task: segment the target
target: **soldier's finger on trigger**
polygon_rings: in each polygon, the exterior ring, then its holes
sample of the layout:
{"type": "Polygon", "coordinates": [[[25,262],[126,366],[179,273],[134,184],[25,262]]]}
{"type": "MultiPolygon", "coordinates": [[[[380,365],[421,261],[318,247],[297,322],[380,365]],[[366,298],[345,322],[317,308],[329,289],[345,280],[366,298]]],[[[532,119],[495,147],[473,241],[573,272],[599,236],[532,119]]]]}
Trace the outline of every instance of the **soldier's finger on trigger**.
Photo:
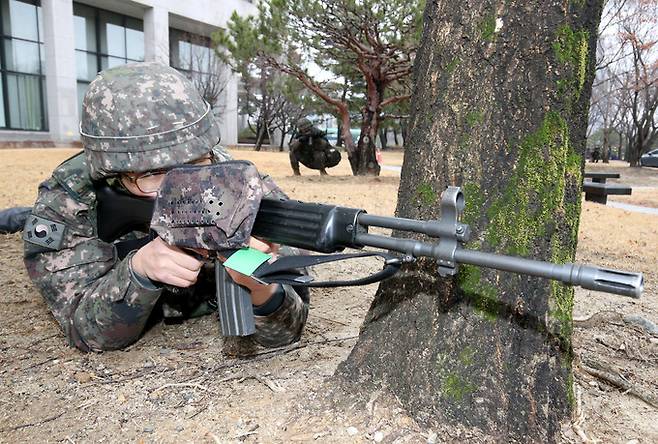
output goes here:
{"type": "Polygon", "coordinates": [[[198,274],[198,271],[192,271],[187,269],[181,268],[175,271],[175,272],[177,276],[178,277],[187,281],[192,282],[196,282],[198,274]]]}
{"type": "Polygon", "coordinates": [[[195,283],[197,279],[198,273],[170,264],[162,268],[157,272],[155,277],[158,281],[178,286],[183,286],[178,284],[184,283],[184,286],[188,286],[195,283]]]}

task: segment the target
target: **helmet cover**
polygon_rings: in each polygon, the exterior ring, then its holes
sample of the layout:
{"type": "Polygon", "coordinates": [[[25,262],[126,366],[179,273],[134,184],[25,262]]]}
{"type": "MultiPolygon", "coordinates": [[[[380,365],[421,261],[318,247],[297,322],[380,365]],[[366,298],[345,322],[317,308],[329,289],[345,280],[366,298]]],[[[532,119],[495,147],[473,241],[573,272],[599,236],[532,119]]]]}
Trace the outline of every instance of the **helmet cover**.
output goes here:
{"type": "Polygon", "coordinates": [[[219,143],[220,136],[216,121],[208,105],[191,82],[175,69],[158,63],[132,63],[102,71],[90,85],[83,101],[80,128],[80,132],[92,179],[114,176],[126,172],[143,172],[177,166],[201,157],[219,143]]]}

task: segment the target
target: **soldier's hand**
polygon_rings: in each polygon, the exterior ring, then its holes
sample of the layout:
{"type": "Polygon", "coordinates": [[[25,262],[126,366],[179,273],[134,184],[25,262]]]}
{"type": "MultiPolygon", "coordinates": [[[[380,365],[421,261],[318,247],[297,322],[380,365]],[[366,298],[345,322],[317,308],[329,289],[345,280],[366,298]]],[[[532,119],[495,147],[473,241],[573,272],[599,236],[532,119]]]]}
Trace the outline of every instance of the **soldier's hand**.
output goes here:
{"type": "Polygon", "coordinates": [[[140,249],[133,255],[131,263],[133,271],[147,277],[153,281],[184,288],[192,285],[196,282],[200,270],[202,266],[202,262],[196,259],[189,254],[177,247],[169,245],[160,238],[157,238],[140,249]]]}
{"type": "Polygon", "coordinates": [[[273,255],[274,260],[278,254],[279,249],[280,245],[256,238],[250,236],[249,245],[250,247],[258,250],[265,253],[273,255]]]}
{"type": "MultiPolygon", "coordinates": [[[[255,280],[248,276],[234,270],[226,268],[227,273],[230,275],[234,282],[248,289],[251,295],[253,305],[261,305],[267,302],[274,293],[278,287],[278,284],[263,284],[255,280]]],[[[271,255],[274,260],[278,254],[279,245],[251,237],[249,243],[250,247],[271,255]]]]}

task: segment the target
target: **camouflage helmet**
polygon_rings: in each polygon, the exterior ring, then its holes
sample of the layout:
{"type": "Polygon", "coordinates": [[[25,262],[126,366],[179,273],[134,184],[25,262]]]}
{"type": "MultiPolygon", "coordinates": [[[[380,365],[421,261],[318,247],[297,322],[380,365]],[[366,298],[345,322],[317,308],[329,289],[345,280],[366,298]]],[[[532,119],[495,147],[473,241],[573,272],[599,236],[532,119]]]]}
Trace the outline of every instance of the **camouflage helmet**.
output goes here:
{"type": "Polygon", "coordinates": [[[142,172],[176,166],[201,157],[219,143],[220,134],[212,112],[192,83],[176,70],[158,63],[133,63],[102,71],[90,85],[83,101],[80,132],[92,179],[114,176],[126,172],[142,172]]]}
{"type": "Polygon", "coordinates": [[[312,123],[309,119],[305,118],[300,118],[296,123],[296,127],[300,133],[304,133],[309,131],[312,129],[313,125],[312,123]]]}

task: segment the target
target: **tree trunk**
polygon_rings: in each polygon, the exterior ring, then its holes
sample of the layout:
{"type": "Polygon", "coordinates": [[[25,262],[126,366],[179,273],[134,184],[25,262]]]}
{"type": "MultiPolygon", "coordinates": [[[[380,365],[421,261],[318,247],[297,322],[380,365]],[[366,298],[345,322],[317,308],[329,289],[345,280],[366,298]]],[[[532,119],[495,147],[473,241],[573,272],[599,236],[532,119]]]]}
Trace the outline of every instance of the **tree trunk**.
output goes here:
{"type": "Polygon", "coordinates": [[[408,119],[404,119],[406,120],[401,121],[400,128],[400,132],[402,139],[403,146],[406,146],[409,139],[408,128],[408,119]]]}
{"type": "Polygon", "coordinates": [[[376,159],[376,148],[375,141],[377,134],[376,123],[371,117],[369,121],[364,119],[361,126],[361,133],[358,142],[356,156],[349,158],[352,164],[352,168],[355,175],[367,175],[378,176],[381,169],[376,159]]]}
{"type": "Polygon", "coordinates": [[[639,148],[634,144],[630,147],[629,152],[629,159],[628,159],[630,168],[631,167],[638,167],[640,166],[639,162],[640,156],[638,153],[639,152],[641,148],[639,148]]]}
{"type": "Polygon", "coordinates": [[[281,133],[281,136],[279,146],[279,152],[283,152],[284,150],[284,144],[287,133],[287,129],[285,125],[280,129],[281,133]]]}
{"type": "Polygon", "coordinates": [[[342,147],[343,145],[342,126],[342,122],[340,118],[336,120],[338,121],[337,128],[337,137],[336,146],[338,147],[342,147]]]}
{"type": "Polygon", "coordinates": [[[630,167],[640,167],[640,156],[644,153],[645,149],[645,138],[643,128],[637,128],[636,133],[629,148],[629,159],[630,167]]]}
{"type": "Polygon", "coordinates": [[[383,150],[387,149],[387,141],[388,143],[387,136],[387,128],[380,128],[379,132],[379,136],[381,144],[381,149],[383,150]]]}
{"type": "Polygon", "coordinates": [[[339,110],[341,123],[341,133],[348,158],[353,175],[357,175],[358,169],[359,152],[358,148],[355,144],[350,130],[351,126],[351,121],[348,108],[346,106],[339,110]]]}
{"type": "Polygon", "coordinates": [[[625,159],[630,165],[631,161],[632,153],[633,138],[632,136],[627,134],[626,139],[625,155],[625,159]]]}
{"type": "Polygon", "coordinates": [[[257,123],[257,129],[255,147],[255,151],[260,151],[262,146],[266,129],[266,124],[269,115],[268,108],[268,102],[269,102],[267,90],[267,76],[265,70],[261,69],[260,72],[260,76],[258,85],[260,93],[259,117],[257,123]]]}
{"type": "Polygon", "coordinates": [[[611,130],[607,127],[603,129],[603,137],[602,158],[602,162],[605,163],[609,163],[610,151],[610,132],[611,130]]]}
{"type": "Polygon", "coordinates": [[[393,132],[394,142],[395,146],[398,147],[400,146],[398,138],[398,133],[396,128],[393,128],[393,132]]]}
{"type": "Polygon", "coordinates": [[[640,167],[640,157],[651,149],[652,146],[658,136],[658,133],[652,132],[652,125],[651,121],[646,121],[643,126],[637,128],[630,159],[629,159],[631,167],[640,167]]]}
{"type": "MultiPolygon", "coordinates": [[[[423,41],[416,58],[413,104],[396,212],[399,217],[437,219],[439,194],[449,185],[461,185],[467,199],[464,220],[474,232],[470,248],[560,262],[574,260],[578,230],[588,108],[593,74],[597,31],[603,0],[588,2],[539,1],[481,2],[427,1],[423,41]]],[[[571,344],[573,289],[553,282],[463,265],[456,279],[440,279],[435,261],[421,260],[380,285],[355,347],[337,373],[347,381],[383,383],[422,422],[437,428],[453,425],[479,429],[499,442],[554,442],[559,438],[560,422],[568,420],[573,404],[572,348],[571,344]]]]}
{"type": "Polygon", "coordinates": [[[355,175],[371,175],[378,176],[381,170],[376,158],[376,147],[375,143],[379,128],[379,123],[380,105],[384,96],[384,85],[370,78],[368,84],[367,101],[362,113],[361,131],[355,155],[349,158],[355,175]]]}
{"type": "Polygon", "coordinates": [[[255,145],[254,150],[256,151],[260,151],[262,146],[265,134],[265,127],[263,124],[259,124],[258,126],[257,124],[257,131],[255,145]]]}

